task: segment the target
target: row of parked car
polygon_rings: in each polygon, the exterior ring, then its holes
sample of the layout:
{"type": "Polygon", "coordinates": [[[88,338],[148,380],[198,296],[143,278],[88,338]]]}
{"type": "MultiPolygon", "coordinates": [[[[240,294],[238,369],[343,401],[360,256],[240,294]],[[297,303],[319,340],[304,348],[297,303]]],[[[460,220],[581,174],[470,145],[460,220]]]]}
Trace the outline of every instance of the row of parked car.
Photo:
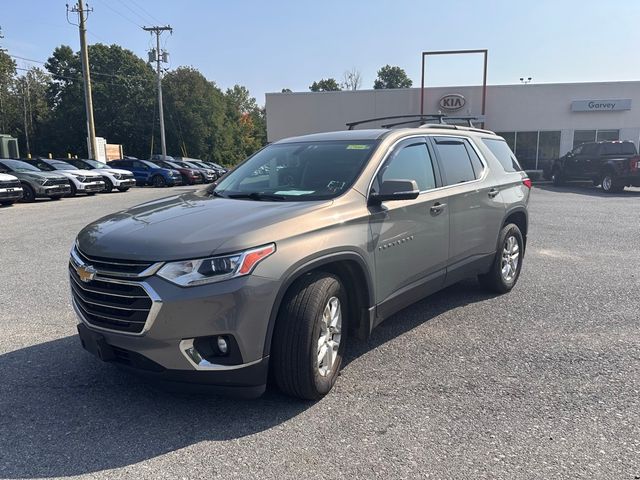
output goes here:
{"type": "Polygon", "coordinates": [[[127,157],[105,163],[96,160],[82,159],[46,159],[42,158],[24,159],[0,159],[0,204],[9,205],[19,200],[31,202],[38,198],[47,197],[56,200],[66,196],[74,196],[81,193],[91,196],[99,192],[125,191],[134,186],[150,185],[156,187],[210,183],[216,180],[227,172],[225,168],[217,164],[196,159],[155,155],[151,160],[143,160],[133,157],[127,157]]]}

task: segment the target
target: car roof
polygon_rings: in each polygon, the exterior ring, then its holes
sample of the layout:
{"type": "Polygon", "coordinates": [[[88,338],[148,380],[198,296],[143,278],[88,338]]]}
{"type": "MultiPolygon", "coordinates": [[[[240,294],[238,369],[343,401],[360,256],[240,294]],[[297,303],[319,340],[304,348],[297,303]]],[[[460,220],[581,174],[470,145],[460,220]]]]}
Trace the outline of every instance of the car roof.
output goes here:
{"type": "Polygon", "coordinates": [[[463,136],[486,135],[497,136],[494,132],[477,128],[460,126],[437,124],[425,124],[420,127],[412,128],[376,129],[348,130],[319,133],[287,138],[274,142],[274,144],[280,144],[304,142],[324,141],[365,140],[378,140],[388,135],[394,134],[399,137],[404,135],[429,134],[442,134],[449,135],[453,134],[463,136]]]}

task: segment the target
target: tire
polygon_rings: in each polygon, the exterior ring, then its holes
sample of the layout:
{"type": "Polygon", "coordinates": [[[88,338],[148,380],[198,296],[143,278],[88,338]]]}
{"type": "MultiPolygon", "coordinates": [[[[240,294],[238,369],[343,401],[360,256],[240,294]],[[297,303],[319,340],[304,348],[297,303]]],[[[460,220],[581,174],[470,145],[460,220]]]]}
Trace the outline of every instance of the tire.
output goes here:
{"type": "Polygon", "coordinates": [[[152,185],[157,188],[161,188],[166,187],[167,183],[163,176],[161,175],[155,175],[152,179],[152,185]]]}
{"type": "Polygon", "coordinates": [[[561,186],[565,184],[565,180],[563,176],[558,168],[556,168],[552,171],[551,176],[551,180],[554,186],[561,186]]]}
{"type": "Polygon", "coordinates": [[[129,190],[129,187],[118,187],[117,189],[121,192],[125,192],[129,190]]]}
{"type": "Polygon", "coordinates": [[[103,192],[110,193],[113,191],[114,186],[110,179],[106,178],[108,177],[102,177],[104,178],[105,186],[103,192]]]}
{"type": "Polygon", "coordinates": [[[31,186],[27,184],[23,183],[22,186],[23,190],[23,194],[22,201],[28,203],[34,202],[36,197],[35,196],[35,192],[31,186]]]}
{"type": "Polygon", "coordinates": [[[0,204],[4,206],[8,206],[12,205],[15,201],[14,200],[11,200],[7,201],[1,201],[0,204]]]}
{"type": "Polygon", "coordinates": [[[97,193],[95,192],[86,192],[86,195],[89,196],[93,196],[97,193]]]}
{"type": "Polygon", "coordinates": [[[345,315],[349,310],[344,289],[338,277],[325,272],[315,272],[300,278],[287,292],[279,312],[274,332],[272,351],[272,372],[276,383],[282,392],[295,397],[308,400],[316,400],[327,394],[333,386],[338,376],[346,344],[348,327],[345,315]],[[319,346],[321,338],[326,340],[319,346]],[[327,323],[334,326],[326,328],[327,323]]]}
{"type": "Polygon", "coordinates": [[[490,271],[486,274],[479,276],[479,280],[482,285],[489,290],[501,294],[509,292],[517,283],[523,263],[524,243],[522,233],[517,225],[511,223],[503,227],[500,232],[498,240],[498,248],[490,271]]]}
{"type": "Polygon", "coordinates": [[[604,192],[609,193],[617,193],[621,192],[625,187],[616,183],[614,175],[609,171],[603,173],[602,178],[600,183],[604,192]]]}
{"type": "Polygon", "coordinates": [[[70,184],[70,193],[67,195],[70,197],[75,197],[77,194],[77,189],[74,183],[73,182],[69,182],[70,184]]]}
{"type": "Polygon", "coordinates": [[[54,195],[49,197],[50,199],[51,200],[56,201],[61,199],[62,197],[62,195],[54,195]]]}

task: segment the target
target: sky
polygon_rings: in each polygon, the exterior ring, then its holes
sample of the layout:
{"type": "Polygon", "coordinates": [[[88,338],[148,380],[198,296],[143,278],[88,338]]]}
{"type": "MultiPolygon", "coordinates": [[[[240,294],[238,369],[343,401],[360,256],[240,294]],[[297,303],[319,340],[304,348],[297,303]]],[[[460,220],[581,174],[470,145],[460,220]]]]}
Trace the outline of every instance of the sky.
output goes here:
{"type": "MultiPolygon", "coordinates": [[[[378,69],[385,64],[401,66],[418,87],[420,83],[421,51],[484,48],[489,49],[488,84],[518,84],[520,77],[532,77],[534,83],[640,80],[640,0],[393,0],[325,0],[321,2],[272,0],[88,0],[93,9],[87,24],[89,43],[119,44],[145,59],[152,39],[142,26],[170,24],[174,35],[163,35],[163,42],[170,55],[169,69],[183,65],[195,67],[223,89],[239,84],[246,86],[262,105],[265,92],[280,92],[284,87],[296,91],[307,91],[310,84],[322,78],[333,77],[341,81],[346,70],[355,69],[362,74],[363,88],[372,88],[378,69]]],[[[65,0],[5,0],[2,4],[0,47],[7,49],[9,54],[45,62],[55,47],[64,44],[79,50],[78,28],[67,23],[65,0]]],[[[482,80],[482,59],[480,55],[429,58],[426,68],[427,86],[450,86],[480,84],[482,80]]],[[[27,68],[38,63],[17,59],[18,67],[27,68]]]]}

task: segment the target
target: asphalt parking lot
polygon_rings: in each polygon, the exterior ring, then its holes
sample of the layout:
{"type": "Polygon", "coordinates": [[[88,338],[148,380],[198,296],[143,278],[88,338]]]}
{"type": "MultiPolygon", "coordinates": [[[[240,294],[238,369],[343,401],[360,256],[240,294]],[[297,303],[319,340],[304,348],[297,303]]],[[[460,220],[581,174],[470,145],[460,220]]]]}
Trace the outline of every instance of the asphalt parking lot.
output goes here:
{"type": "Polygon", "coordinates": [[[529,243],[521,279],[512,293],[498,298],[484,293],[473,280],[454,286],[405,310],[383,323],[368,342],[352,343],[345,368],[333,392],[318,403],[301,403],[269,390],[263,398],[251,401],[164,392],[95,359],[81,349],[75,331],[75,319],[69,300],[66,275],[68,251],[78,230],[90,221],[112,211],[187,189],[134,189],[129,192],[18,205],[0,209],[0,473],[1,478],[69,477],[116,478],[357,478],[546,479],[557,478],[640,479],[640,189],[609,196],[592,187],[575,186],[559,189],[542,185],[533,189],[529,243]]]}

